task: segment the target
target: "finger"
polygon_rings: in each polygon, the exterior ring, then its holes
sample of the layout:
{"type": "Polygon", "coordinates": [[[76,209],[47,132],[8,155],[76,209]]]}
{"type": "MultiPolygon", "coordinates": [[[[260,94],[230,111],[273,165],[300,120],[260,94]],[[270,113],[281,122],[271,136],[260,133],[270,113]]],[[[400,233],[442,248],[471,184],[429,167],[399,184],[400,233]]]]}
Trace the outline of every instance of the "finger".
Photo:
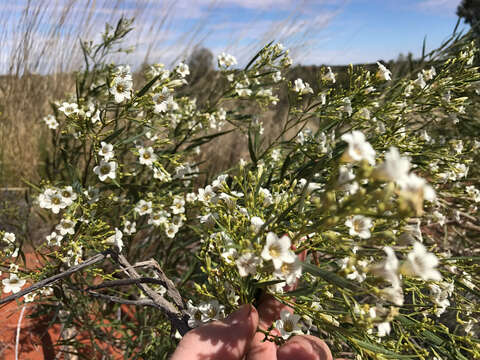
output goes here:
{"type": "Polygon", "coordinates": [[[224,320],[220,321],[216,321],[189,331],[180,342],[171,360],[198,360],[202,359],[221,360],[240,360],[245,356],[258,325],[258,314],[255,308],[251,305],[244,305],[224,320]]]}
{"type": "Polygon", "coordinates": [[[300,336],[295,336],[277,350],[277,354],[278,360],[288,360],[292,359],[301,360],[333,360],[332,355],[329,348],[325,342],[313,336],[305,335],[300,336]]]}
{"type": "MultiPolygon", "coordinates": [[[[283,309],[293,313],[293,309],[288,306],[281,303],[271,296],[264,294],[261,299],[258,307],[259,321],[259,327],[263,330],[267,330],[272,325],[274,321],[280,318],[280,313],[283,309]]],[[[277,346],[273,342],[266,340],[265,342],[265,335],[261,332],[257,332],[254,337],[247,355],[247,360],[275,360],[276,358],[277,346]]],[[[269,333],[272,335],[279,335],[275,329],[269,333]]]]}
{"type": "Polygon", "coordinates": [[[250,346],[250,348],[247,353],[246,360],[277,360],[277,346],[272,342],[267,340],[263,341],[265,339],[265,335],[261,332],[257,332],[254,337],[250,346]]]}
{"type": "Polygon", "coordinates": [[[293,309],[291,307],[280,302],[270,295],[263,294],[261,301],[258,307],[259,321],[259,325],[261,329],[266,330],[272,325],[274,321],[280,319],[280,314],[282,310],[286,310],[293,313],[293,309]]]}

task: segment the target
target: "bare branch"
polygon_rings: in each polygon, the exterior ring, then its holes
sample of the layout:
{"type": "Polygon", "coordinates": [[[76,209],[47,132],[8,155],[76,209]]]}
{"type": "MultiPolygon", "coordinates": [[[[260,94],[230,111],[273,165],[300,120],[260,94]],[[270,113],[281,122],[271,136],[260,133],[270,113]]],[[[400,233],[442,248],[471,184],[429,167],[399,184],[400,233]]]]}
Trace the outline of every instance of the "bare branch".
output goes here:
{"type": "Polygon", "coordinates": [[[10,302],[39,289],[44,287],[49,286],[61,279],[70,276],[70,275],[96,263],[103,261],[106,257],[112,251],[108,250],[104,252],[96,255],[86,260],[80,264],[71,267],[65,271],[40,281],[21,291],[17,293],[4,298],[0,300],[0,305],[10,302]]]}
{"type": "Polygon", "coordinates": [[[123,279],[110,281],[101,283],[101,284],[93,286],[90,286],[84,290],[96,290],[104,288],[109,288],[113,287],[129,285],[141,283],[147,283],[158,284],[163,286],[166,287],[166,283],[164,281],[157,279],[145,277],[141,277],[143,278],[133,279],[123,279]]]}
{"type": "MultiPolygon", "coordinates": [[[[141,283],[135,284],[162,310],[172,323],[172,326],[179,331],[182,336],[187,333],[190,329],[188,325],[188,315],[185,314],[174,305],[149,287],[141,283]]],[[[132,279],[139,279],[141,277],[135,269],[122,254],[112,254],[112,256],[122,267],[124,272],[132,279]]],[[[171,285],[167,282],[167,292],[172,285],[174,287],[173,283],[168,279],[171,285]]],[[[170,289],[173,293],[175,290],[170,289]]],[[[158,269],[159,267],[157,263],[158,269]]]]}

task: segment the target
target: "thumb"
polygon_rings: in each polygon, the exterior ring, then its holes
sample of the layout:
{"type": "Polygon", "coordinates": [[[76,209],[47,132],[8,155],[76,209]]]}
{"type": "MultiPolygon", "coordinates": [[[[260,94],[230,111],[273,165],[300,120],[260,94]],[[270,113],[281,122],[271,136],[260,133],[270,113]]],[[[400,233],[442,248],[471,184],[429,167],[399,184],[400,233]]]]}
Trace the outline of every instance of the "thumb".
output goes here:
{"type": "Polygon", "coordinates": [[[255,308],[251,305],[245,305],[222,321],[215,321],[192,330],[186,334],[179,344],[171,360],[198,360],[202,359],[221,360],[241,360],[244,356],[255,333],[258,323],[258,314],[255,308]]]}

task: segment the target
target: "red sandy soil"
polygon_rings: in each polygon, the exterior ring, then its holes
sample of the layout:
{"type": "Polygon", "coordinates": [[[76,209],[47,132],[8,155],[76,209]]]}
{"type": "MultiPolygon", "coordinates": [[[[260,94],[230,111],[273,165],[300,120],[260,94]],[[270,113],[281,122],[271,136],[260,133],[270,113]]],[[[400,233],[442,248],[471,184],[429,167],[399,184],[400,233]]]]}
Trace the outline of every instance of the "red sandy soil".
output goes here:
{"type": "MultiPolygon", "coordinates": [[[[59,338],[61,326],[57,324],[50,326],[50,318],[46,317],[42,319],[38,318],[33,319],[29,318],[29,314],[31,313],[36,303],[28,303],[21,322],[19,342],[19,352],[18,359],[25,360],[40,360],[63,359],[63,356],[58,356],[59,348],[54,345],[59,338]]],[[[14,301],[6,305],[0,305],[0,360],[6,360],[15,359],[15,349],[17,326],[22,307],[14,301]]],[[[35,268],[40,266],[40,263],[33,254],[26,254],[27,264],[27,268],[35,268]]],[[[118,359],[123,358],[120,354],[112,349],[110,349],[111,359],[118,359]]],[[[125,308],[123,312],[131,315],[131,309],[125,308]]],[[[4,273],[0,276],[1,280],[9,275],[4,273]]],[[[11,295],[2,293],[0,297],[11,295]]],[[[78,341],[83,342],[80,335],[78,341]]],[[[94,358],[93,353],[90,358],[94,358]]],[[[86,351],[88,354],[88,347],[86,351]]]]}

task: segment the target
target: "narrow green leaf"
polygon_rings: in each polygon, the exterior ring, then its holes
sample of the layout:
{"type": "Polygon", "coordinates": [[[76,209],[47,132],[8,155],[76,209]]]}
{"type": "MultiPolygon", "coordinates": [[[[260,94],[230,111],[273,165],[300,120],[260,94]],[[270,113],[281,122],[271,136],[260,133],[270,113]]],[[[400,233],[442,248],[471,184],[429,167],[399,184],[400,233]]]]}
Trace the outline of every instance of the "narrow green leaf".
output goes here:
{"type": "Polygon", "coordinates": [[[303,269],[312,275],[320,277],[324,280],[341,288],[346,288],[352,290],[358,290],[361,288],[354,283],[328,270],[322,269],[314,265],[307,263],[302,264],[303,269]]]}
{"type": "Polygon", "coordinates": [[[153,85],[161,76],[162,75],[157,75],[151,80],[137,93],[136,97],[138,98],[143,96],[153,85]]]}

